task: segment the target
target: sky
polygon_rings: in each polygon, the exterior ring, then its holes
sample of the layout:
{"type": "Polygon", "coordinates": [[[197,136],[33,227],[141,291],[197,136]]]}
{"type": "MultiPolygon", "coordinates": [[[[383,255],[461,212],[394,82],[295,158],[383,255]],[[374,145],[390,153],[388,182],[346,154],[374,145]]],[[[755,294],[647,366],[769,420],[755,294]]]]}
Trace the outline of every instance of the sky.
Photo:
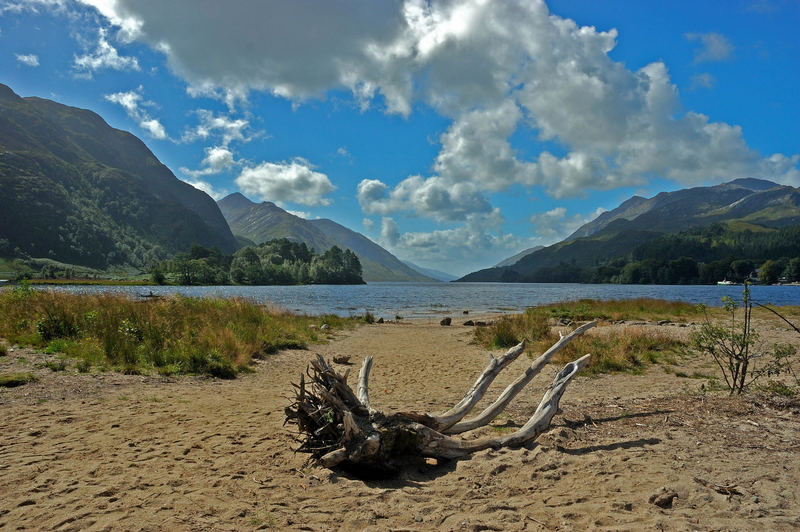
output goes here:
{"type": "Polygon", "coordinates": [[[661,191],[716,184],[745,176],[800,186],[800,57],[800,0],[675,0],[667,3],[626,0],[283,1],[225,0],[0,0],[0,81],[22,96],[39,96],[97,112],[114,127],[135,133],[176,176],[219,199],[238,190],[253,201],[270,201],[303,218],[329,218],[371,238],[403,260],[457,275],[492,266],[525,248],[557,242],[594,217],[636,194],[649,197],[661,191]]]}

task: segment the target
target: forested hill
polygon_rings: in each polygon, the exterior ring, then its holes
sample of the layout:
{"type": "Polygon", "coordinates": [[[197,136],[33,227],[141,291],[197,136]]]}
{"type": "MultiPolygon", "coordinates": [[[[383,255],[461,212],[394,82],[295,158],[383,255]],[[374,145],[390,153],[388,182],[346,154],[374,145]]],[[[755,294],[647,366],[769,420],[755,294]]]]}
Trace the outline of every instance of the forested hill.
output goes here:
{"type": "Polygon", "coordinates": [[[187,250],[194,244],[217,247],[224,252],[233,252],[238,246],[215,202],[208,195],[181,181],[134,135],[111,127],[96,113],[38,98],[21,98],[8,87],[0,84],[0,243],[0,256],[38,257],[98,268],[124,264],[143,266],[187,250]]]}
{"type": "Polygon", "coordinates": [[[725,279],[741,281],[758,270],[761,280],[767,282],[800,280],[800,224],[800,190],[758,179],[740,179],[712,187],[701,187],[660,194],[650,199],[634,197],[587,224],[563,241],[525,256],[513,265],[486,269],[466,275],[459,281],[529,282],[642,283],[673,284],[711,283],[725,279]]]}
{"type": "Polygon", "coordinates": [[[363,277],[367,282],[386,281],[430,281],[434,280],[413,269],[402,262],[396,257],[364,236],[329,219],[306,220],[290,213],[270,202],[254,203],[239,193],[234,193],[218,201],[220,209],[235,235],[257,244],[276,239],[285,238],[297,242],[303,242],[320,254],[334,246],[352,250],[358,257],[363,268],[363,277]]]}

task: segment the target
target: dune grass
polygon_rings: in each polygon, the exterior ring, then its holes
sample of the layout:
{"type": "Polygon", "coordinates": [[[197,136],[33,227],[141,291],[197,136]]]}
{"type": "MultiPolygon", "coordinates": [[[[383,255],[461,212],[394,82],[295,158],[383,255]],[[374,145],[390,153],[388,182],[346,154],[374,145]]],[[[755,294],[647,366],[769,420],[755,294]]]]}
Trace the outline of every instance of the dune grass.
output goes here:
{"type": "Polygon", "coordinates": [[[40,348],[50,353],[63,353],[78,360],[78,367],[85,372],[90,367],[112,368],[127,373],[202,374],[231,379],[239,372],[247,369],[253,359],[287,348],[305,348],[310,342],[325,341],[318,328],[310,326],[327,323],[334,329],[347,326],[353,321],[335,316],[308,317],[263,307],[244,299],[189,298],[178,296],[150,301],[140,301],[118,294],[78,295],[20,287],[0,293],[0,336],[14,343],[40,348]]]}
{"type": "MultiPolygon", "coordinates": [[[[517,344],[524,338],[529,342],[527,349],[529,356],[536,357],[559,340],[559,336],[549,325],[551,318],[584,321],[592,319],[613,320],[647,319],[651,321],[666,319],[675,320],[697,314],[695,308],[689,304],[668,302],[659,300],[636,299],[603,302],[595,300],[581,300],[576,302],[560,303],[530,308],[521,314],[503,316],[490,326],[475,329],[475,338],[478,343],[488,348],[507,348],[517,344]]],[[[564,364],[588,353],[593,355],[589,366],[584,370],[584,374],[625,372],[637,374],[643,372],[648,365],[655,363],[673,364],[677,355],[684,349],[685,344],[665,332],[635,328],[628,328],[623,331],[612,331],[601,334],[589,334],[576,338],[552,359],[553,363],[564,364]]]]}

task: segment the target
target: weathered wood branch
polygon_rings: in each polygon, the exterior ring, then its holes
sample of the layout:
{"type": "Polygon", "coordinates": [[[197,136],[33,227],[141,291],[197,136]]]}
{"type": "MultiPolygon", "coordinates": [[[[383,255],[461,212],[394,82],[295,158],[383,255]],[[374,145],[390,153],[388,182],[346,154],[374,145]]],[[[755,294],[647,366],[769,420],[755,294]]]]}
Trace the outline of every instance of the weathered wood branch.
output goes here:
{"type": "Polygon", "coordinates": [[[560,340],[541,355],[512,383],[501,393],[498,399],[477,416],[471,419],[457,423],[443,430],[446,434],[456,434],[476,429],[487,424],[503,411],[510,402],[541,370],[551,360],[554,355],[560,351],[571,341],[597,325],[598,321],[594,320],[581,326],[565,336],[561,335],[560,340]]]}
{"type": "Polygon", "coordinates": [[[590,354],[566,365],[557,375],[528,422],[513,434],[465,441],[445,434],[444,430],[459,431],[467,425],[483,426],[506,407],[510,401],[554,355],[570,341],[597,324],[592,322],[563,337],[542,355],[488,408],[473,420],[458,423],[480,399],[496,375],[524,351],[524,342],[516,346],[499,358],[492,358],[485,370],[458,404],[440,416],[416,413],[387,414],[374,409],[370,404],[368,388],[372,357],[366,357],[360,370],[356,394],[347,384],[348,372],[337,373],[333,366],[319,356],[312,360],[297,389],[294,403],[286,408],[286,422],[298,425],[300,446],[297,451],[309,452],[323,467],[357,466],[362,473],[367,470],[382,473],[392,473],[411,457],[459,458],[483,449],[522,445],[536,438],[549,426],[568,383],[588,362],[590,354]]]}
{"type": "Polygon", "coordinates": [[[569,381],[582,369],[588,364],[590,356],[587,354],[579,359],[566,365],[557,375],[553,383],[544,395],[535,412],[525,425],[513,433],[505,436],[469,441],[454,438],[440,434],[427,427],[418,429],[426,434],[428,440],[420,452],[425,456],[452,458],[458,458],[487,448],[512,447],[518,447],[536,438],[548,428],[554,415],[558,410],[558,405],[569,381]]]}
{"type": "Polygon", "coordinates": [[[370,413],[374,412],[370,404],[369,393],[368,389],[369,375],[372,366],[373,358],[372,356],[366,356],[363,362],[359,375],[357,394],[359,400],[367,409],[370,413]]]}
{"type": "Polygon", "coordinates": [[[451,409],[440,415],[422,414],[407,412],[403,414],[437,431],[443,431],[454,425],[471,411],[484,395],[489,386],[500,372],[524,352],[526,341],[522,342],[508,350],[505,354],[498,358],[490,357],[489,363],[482,373],[460,402],[451,409]]]}

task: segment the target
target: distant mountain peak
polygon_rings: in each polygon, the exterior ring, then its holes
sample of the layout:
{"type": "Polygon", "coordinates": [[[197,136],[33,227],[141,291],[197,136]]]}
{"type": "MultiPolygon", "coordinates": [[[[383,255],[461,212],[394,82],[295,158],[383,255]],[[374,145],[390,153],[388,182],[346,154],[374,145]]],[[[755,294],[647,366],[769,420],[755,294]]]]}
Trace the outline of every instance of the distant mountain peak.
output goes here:
{"type": "Polygon", "coordinates": [[[226,205],[235,208],[242,208],[249,207],[256,204],[247,198],[242,194],[238,192],[235,192],[218,201],[218,205],[226,205]]]}
{"type": "Polygon", "coordinates": [[[780,186],[779,184],[766,180],[755,178],[739,178],[723,184],[724,185],[736,186],[755,191],[759,191],[768,190],[780,186]]]}

